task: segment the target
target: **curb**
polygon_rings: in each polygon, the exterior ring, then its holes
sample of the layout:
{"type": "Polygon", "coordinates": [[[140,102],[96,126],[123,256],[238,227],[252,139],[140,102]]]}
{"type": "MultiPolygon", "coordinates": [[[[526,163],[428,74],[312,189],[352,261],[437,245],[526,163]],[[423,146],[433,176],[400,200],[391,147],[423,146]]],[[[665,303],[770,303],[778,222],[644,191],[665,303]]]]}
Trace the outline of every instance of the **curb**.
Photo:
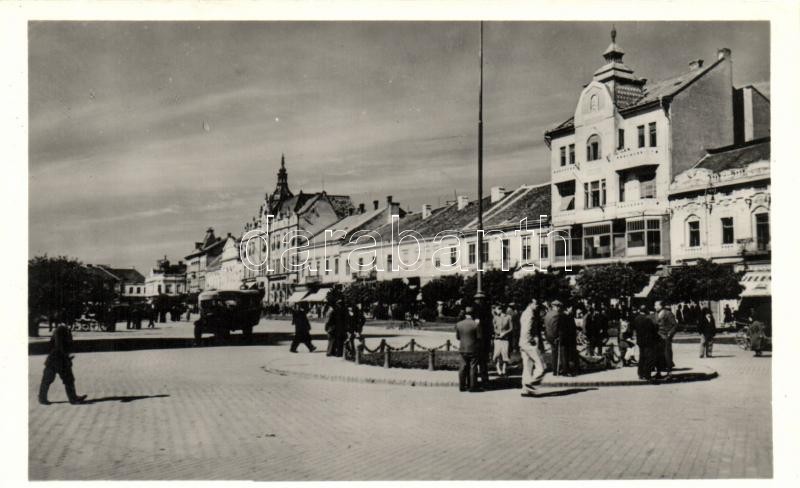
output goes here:
{"type": "MultiPolygon", "coordinates": [[[[320,373],[301,372],[262,366],[262,370],[269,374],[274,374],[282,376],[294,376],[303,378],[352,383],[381,384],[416,387],[459,387],[458,381],[444,381],[405,379],[376,378],[342,375],[331,375],[320,373]]],[[[544,381],[537,386],[541,388],[595,387],[644,386],[685,383],[703,381],[708,381],[719,376],[717,372],[709,369],[706,373],[697,372],[700,376],[664,381],[651,382],[640,380],[595,381],[577,382],[566,382],[544,381]]]]}

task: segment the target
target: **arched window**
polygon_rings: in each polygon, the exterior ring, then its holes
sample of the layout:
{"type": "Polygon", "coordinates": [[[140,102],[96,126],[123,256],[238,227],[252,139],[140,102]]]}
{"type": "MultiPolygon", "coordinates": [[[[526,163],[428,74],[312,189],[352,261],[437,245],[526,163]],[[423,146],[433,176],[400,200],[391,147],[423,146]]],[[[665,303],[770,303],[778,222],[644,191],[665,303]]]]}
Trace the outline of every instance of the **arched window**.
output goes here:
{"type": "Polygon", "coordinates": [[[598,111],[599,107],[599,98],[597,94],[593,94],[590,99],[590,112],[594,112],[598,111]]]}
{"type": "Polygon", "coordinates": [[[600,159],[601,155],[600,146],[600,137],[596,134],[594,134],[587,139],[586,147],[587,161],[592,161],[600,159]]]}
{"type": "Polygon", "coordinates": [[[686,240],[689,248],[695,248],[701,246],[700,228],[700,219],[694,215],[690,215],[686,220],[686,240]]]}

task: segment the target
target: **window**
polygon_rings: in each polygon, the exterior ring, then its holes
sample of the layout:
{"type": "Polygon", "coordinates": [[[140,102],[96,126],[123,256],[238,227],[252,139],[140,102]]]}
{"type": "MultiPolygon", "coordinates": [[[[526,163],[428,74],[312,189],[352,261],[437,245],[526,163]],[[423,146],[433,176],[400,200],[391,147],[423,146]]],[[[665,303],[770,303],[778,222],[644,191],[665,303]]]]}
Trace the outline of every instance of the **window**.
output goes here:
{"type": "Polygon", "coordinates": [[[700,224],[699,220],[693,220],[688,222],[688,227],[689,247],[699,247],[701,242],[700,239],[700,224]]]}
{"type": "Polygon", "coordinates": [[[162,293],[162,288],[160,284],[158,285],[157,286],[157,293],[160,294],[162,293]]]}
{"type": "Polygon", "coordinates": [[[434,261],[434,265],[436,268],[440,268],[441,264],[441,261],[439,255],[437,254],[434,261]]]}
{"type": "Polygon", "coordinates": [[[645,248],[645,225],[646,227],[645,220],[627,221],[627,249],[636,248],[645,248]]]}
{"type": "Polygon", "coordinates": [[[564,146],[560,147],[560,166],[565,166],[567,161],[566,156],[566,148],[567,147],[564,146]]]}
{"type": "Polygon", "coordinates": [[[387,272],[392,270],[393,263],[393,259],[392,254],[387,254],[386,263],[386,268],[387,272]]]}
{"type": "Polygon", "coordinates": [[[503,269],[509,268],[510,262],[510,243],[509,239],[502,239],[501,254],[502,265],[503,269]]]}
{"type": "Polygon", "coordinates": [[[128,293],[131,294],[133,293],[133,287],[129,287],[129,289],[128,293]]]}
{"type": "Polygon", "coordinates": [[[139,294],[141,293],[141,287],[136,287],[136,293],[139,294]]]}
{"type": "Polygon", "coordinates": [[[575,209],[575,180],[563,182],[556,185],[559,198],[559,211],[570,211],[575,209]]]}
{"type": "Polygon", "coordinates": [[[338,257],[334,259],[334,274],[338,275],[339,273],[339,261],[338,257]]]}
{"type": "Polygon", "coordinates": [[[647,254],[650,256],[656,256],[661,254],[661,240],[660,221],[656,219],[647,220],[647,254]]]}
{"type": "Polygon", "coordinates": [[[457,254],[458,252],[456,247],[452,247],[450,250],[450,264],[454,266],[457,262],[457,254]]]}
{"type": "Polygon", "coordinates": [[[601,156],[600,151],[600,140],[599,136],[595,134],[589,137],[586,147],[587,153],[587,161],[592,161],[600,159],[601,156]]]}
{"type": "Polygon", "coordinates": [[[624,149],[625,145],[625,143],[624,139],[625,133],[624,129],[618,129],[618,140],[617,149],[620,150],[624,149]]]}
{"type": "Polygon", "coordinates": [[[656,188],[655,171],[649,173],[644,173],[639,176],[640,186],[640,199],[647,199],[656,198],[656,188]]]}
{"type": "Polygon", "coordinates": [[[638,137],[638,147],[641,148],[645,147],[645,129],[644,125],[641,125],[637,127],[638,137]]]}
{"type": "Polygon", "coordinates": [[[521,253],[523,262],[529,262],[531,259],[531,235],[522,236],[521,245],[522,250],[521,253]]]}
{"type": "Polygon", "coordinates": [[[650,147],[655,147],[657,144],[657,136],[656,123],[652,122],[648,124],[649,139],[649,143],[650,147]]]}
{"type": "Polygon", "coordinates": [[[584,183],[584,208],[597,208],[606,204],[606,179],[589,182],[591,183],[584,183]]]}
{"type": "Polygon", "coordinates": [[[327,275],[329,274],[330,266],[330,261],[327,257],[325,260],[325,275],[327,275]]]}
{"type": "Polygon", "coordinates": [[[764,251],[769,249],[770,239],[770,234],[769,213],[760,213],[755,215],[756,227],[756,237],[757,249],[760,251],[764,251]]]}
{"type": "Polygon", "coordinates": [[[610,224],[599,224],[601,225],[584,226],[583,251],[583,255],[585,259],[607,258],[611,256],[611,228],[610,224]]]}
{"type": "Polygon", "coordinates": [[[575,163],[575,144],[569,144],[568,149],[569,147],[569,164],[574,165],[575,163]]]}
{"type": "Polygon", "coordinates": [[[471,242],[468,246],[468,264],[472,265],[476,263],[476,244],[471,242]]]}
{"type": "Polygon", "coordinates": [[[734,244],[734,236],[733,217],[725,217],[721,218],[722,232],[722,244],[734,244]]]}
{"type": "Polygon", "coordinates": [[[548,244],[544,242],[540,244],[540,258],[543,259],[547,259],[549,254],[548,249],[548,244]]]}
{"type": "Polygon", "coordinates": [[[487,263],[489,259],[489,243],[488,241],[484,241],[482,242],[481,253],[481,259],[482,263],[487,263]]]}

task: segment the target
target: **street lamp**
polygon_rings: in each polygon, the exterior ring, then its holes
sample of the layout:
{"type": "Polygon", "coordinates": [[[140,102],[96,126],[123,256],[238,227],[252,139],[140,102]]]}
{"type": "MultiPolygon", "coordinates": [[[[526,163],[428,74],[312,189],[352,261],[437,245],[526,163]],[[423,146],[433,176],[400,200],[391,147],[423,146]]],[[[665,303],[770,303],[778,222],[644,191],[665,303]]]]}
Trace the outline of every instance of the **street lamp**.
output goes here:
{"type": "Polygon", "coordinates": [[[479,49],[479,70],[480,74],[479,87],[478,139],[478,221],[477,244],[477,279],[475,299],[477,305],[481,306],[484,296],[482,291],[483,255],[482,257],[483,243],[483,207],[482,203],[483,155],[483,20],[480,24],[479,49]]]}

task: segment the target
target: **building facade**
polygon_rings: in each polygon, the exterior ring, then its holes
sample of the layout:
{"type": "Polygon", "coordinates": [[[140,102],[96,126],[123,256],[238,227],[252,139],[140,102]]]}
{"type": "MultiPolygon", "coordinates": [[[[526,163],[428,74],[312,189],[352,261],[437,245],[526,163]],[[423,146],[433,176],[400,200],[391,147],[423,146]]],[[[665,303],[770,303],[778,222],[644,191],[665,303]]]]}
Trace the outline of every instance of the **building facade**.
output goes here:
{"type": "Polygon", "coordinates": [[[206,273],[209,266],[213,267],[219,260],[225,243],[224,239],[215,236],[213,228],[208,228],[203,238],[200,242],[195,242],[195,246],[194,251],[185,257],[187,263],[186,268],[186,288],[188,293],[196,294],[207,289],[206,278],[206,273]]]}
{"type": "Polygon", "coordinates": [[[150,273],[145,282],[145,296],[149,297],[153,297],[161,295],[175,296],[188,293],[187,278],[187,266],[180,261],[176,264],[171,264],[165,255],[165,258],[157,261],[156,267],[152,268],[150,273]]]}
{"type": "Polygon", "coordinates": [[[239,247],[240,241],[229,233],[224,240],[222,251],[218,259],[215,260],[206,272],[206,280],[207,290],[238,290],[242,288],[244,277],[244,267],[241,260],[239,247]]]}
{"type": "Polygon", "coordinates": [[[616,32],[612,30],[612,42],[603,54],[606,63],[594,73],[593,78],[581,92],[572,117],[545,133],[545,140],[550,150],[553,230],[567,238],[552,241],[555,258],[569,256],[574,268],[614,262],[627,262],[651,272],[673,262],[671,238],[675,236],[670,208],[671,183],[676,176],[693,167],[706,153],[706,148],[731,146],[748,130],[762,131],[758,121],[764,121],[764,107],[760,99],[757,110],[745,109],[741,105],[746,97],[753,99],[753,93],[735,89],[732,83],[732,57],[729,49],[720,49],[714,62],[706,65],[701,59],[691,61],[687,72],[654,84],[638,77],[623,62],[624,51],[616,42],[616,32]],[[749,112],[749,125],[742,122],[742,113],[749,112]]]}

